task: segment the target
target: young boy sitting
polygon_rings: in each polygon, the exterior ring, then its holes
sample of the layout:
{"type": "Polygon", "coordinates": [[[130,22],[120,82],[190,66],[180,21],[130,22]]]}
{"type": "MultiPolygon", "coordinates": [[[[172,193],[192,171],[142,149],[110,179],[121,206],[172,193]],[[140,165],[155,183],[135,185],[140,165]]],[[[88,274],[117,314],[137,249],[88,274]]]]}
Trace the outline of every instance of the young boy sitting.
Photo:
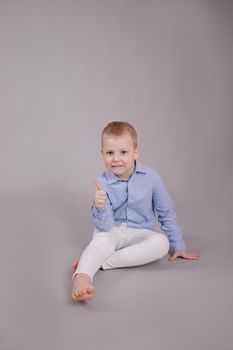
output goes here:
{"type": "Polygon", "coordinates": [[[195,260],[199,259],[199,255],[186,250],[182,230],[177,224],[175,211],[170,197],[158,173],[138,162],[139,152],[137,141],[137,134],[133,126],[126,122],[111,122],[104,129],[102,133],[102,156],[107,170],[96,180],[96,191],[91,212],[95,228],[92,240],[83,252],[79,261],[73,262],[73,280],[72,299],[79,301],[87,300],[93,298],[95,291],[92,283],[94,275],[100,268],[104,270],[125,267],[143,265],[159,259],[167,254],[170,247],[171,253],[170,261],[174,261],[178,257],[195,260]],[[157,219],[166,235],[154,231],[157,219]]]}

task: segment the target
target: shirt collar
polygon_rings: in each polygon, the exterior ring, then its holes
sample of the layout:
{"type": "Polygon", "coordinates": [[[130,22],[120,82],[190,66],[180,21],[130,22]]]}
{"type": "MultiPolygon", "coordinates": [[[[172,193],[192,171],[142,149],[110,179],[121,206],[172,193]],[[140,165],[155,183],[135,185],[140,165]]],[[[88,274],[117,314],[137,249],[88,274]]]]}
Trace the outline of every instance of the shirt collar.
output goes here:
{"type": "MultiPolygon", "coordinates": [[[[123,181],[120,179],[110,171],[106,171],[106,173],[107,183],[110,184],[114,183],[118,181],[123,181]]],[[[135,160],[136,165],[134,173],[137,173],[146,174],[146,169],[139,161],[135,160]]]]}

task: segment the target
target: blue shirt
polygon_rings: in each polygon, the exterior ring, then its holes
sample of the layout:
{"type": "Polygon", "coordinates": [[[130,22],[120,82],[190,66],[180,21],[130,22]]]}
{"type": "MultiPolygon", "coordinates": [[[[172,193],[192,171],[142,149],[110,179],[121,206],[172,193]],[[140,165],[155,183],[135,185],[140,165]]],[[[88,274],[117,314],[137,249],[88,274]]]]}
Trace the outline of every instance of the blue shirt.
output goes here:
{"type": "Polygon", "coordinates": [[[177,225],[176,218],[176,214],[170,197],[158,173],[136,161],[136,165],[135,170],[131,177],[127,180],[120,179],[110,171],[104,171],[98,179],[107,193],[106,207],[97,209],[93,204],[91,211],[94,224],[97,230],[107,232],[115,225],[117,226],[126,223],[129,227],[144,228],[150,230],[155,230],[155,226],[158,221],[161,225],[161,229],[167,234],[171,247],[174,251],[186,249],[181,228],[177,225]]]}

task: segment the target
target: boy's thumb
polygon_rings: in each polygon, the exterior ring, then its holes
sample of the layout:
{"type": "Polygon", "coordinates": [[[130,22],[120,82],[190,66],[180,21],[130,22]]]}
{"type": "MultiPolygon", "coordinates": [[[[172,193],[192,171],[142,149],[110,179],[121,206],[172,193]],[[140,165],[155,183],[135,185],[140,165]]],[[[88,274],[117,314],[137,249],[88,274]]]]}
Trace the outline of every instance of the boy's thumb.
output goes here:
{"type": "Polygon", "coordinates": [[[101,184],[97,178],[95,182],[96,188],[98,190],[103,190],[104,192],[104,190],[101,184]]]}

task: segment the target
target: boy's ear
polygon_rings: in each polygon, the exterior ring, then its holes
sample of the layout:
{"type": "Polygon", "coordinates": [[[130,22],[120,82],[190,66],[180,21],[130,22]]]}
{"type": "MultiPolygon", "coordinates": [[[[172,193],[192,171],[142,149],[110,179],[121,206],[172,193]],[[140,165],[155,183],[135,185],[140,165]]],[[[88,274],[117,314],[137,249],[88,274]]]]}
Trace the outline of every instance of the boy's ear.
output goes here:
{"type": "Polygon", "coordinates": [[[134,152],[135,156],[134,154],[135,160],[138,159],[138,158],[140,154],[140,150],[138,146],[135,148],[135,154],[134,152]]]}

